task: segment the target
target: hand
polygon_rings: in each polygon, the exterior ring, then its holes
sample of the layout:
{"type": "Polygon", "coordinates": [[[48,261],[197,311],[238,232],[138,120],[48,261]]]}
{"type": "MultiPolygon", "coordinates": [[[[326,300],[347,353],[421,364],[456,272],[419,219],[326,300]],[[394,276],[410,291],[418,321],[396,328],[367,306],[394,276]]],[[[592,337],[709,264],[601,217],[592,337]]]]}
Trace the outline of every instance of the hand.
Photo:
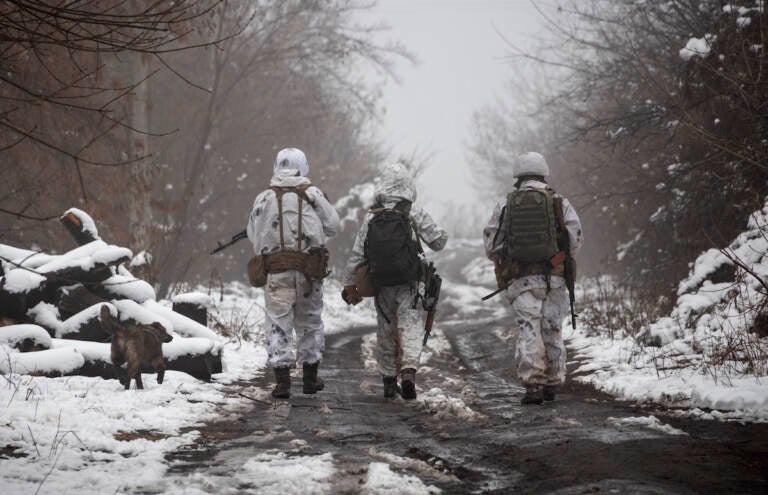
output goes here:
{"type": "Polygon", "coordinates": [[[349,305],[355,305],[361,302],[363,299],[358,292],[355,285],[349,285],[345,286],[341,294],[342,299],[349,305]]]}

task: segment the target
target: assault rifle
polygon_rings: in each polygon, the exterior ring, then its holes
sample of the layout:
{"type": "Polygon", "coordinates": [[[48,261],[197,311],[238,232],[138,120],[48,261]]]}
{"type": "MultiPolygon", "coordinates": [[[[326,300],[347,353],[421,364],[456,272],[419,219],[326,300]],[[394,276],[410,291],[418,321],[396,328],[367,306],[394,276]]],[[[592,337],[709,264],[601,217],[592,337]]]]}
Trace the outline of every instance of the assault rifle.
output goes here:
{"type": "Polygon", "coordinates": [[[569,294],[570,308],[572,327],[576,329],[576,314],[574,309],[575,299],[575,278],[576,272],[574,260],[571,255],[570,244],[570,237],[568,231],[565,227],[564,210],[562,198],[558,197],[554,199],[555,203],[555,210],[560,227],[560,235],[559,244],[562,248],[565,254],[564,267],[566,286],[569,294]]]}
{"type": "Polygon", "coordinates": [[[425,269],[424,280],[425,286],[423,300],[423,308],[427,313],[427,317],[424,328],[425,332],[422,345],[426,346],[428,340],[431,332],[441,289],[442,280],[437,272],[433,262],[429,262],[425,269]]]}
{"type": "Polygon", "coordinates": [[[211,251],[211,255],[215,254],[221,251],[234,244],[240,240],[247,238],[247,230],[243,230],[233,236],[232,236],[231,240],[225,243],[221,243],[220,241],[217,241],[217,247],[211,251]]]}

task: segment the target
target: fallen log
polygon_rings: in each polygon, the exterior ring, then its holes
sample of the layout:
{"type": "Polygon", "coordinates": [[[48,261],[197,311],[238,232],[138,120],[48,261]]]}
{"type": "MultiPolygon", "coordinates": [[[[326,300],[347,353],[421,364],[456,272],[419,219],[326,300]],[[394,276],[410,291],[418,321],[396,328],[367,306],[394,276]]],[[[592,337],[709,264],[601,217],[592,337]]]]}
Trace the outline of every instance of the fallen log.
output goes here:
{"type": "Polygon", "coordinates": [[[84,245],[96,240],[100,239],[99,235],[92,217],[83,211],[76,208],[71,208],[64,213],[59,219],[78,245],[84,245]]]}
{"type": "Polygon", "coordinates": [[[62,318],[68,318],[96,304],[108,302],[106,299],[97,295],[81,284],[74,286],[67,286],[58,289],[55,304],[58,308],[62,318]]]}
{"type": "MultiPolygon", "coordinates": [[[[167,370],[180,371],[207,382],[211,380],[211,375],[216,373],[216,362],[221,362],[222,347],[206,339],[186,338],[175,336],[171,342],[162,345],[167,370]]],[[[66,374],[98,377],[109,379],[117,379],[111,360],[111,344],[64,339],[52,339],[52,345],[53,349],[68,348],[75,348],[84,358],[83,364],[76,369],[71,370],[66,374]]],[[[141,373],[154,373],[153,369],[142,365],[141,373]]]]}
{"type": "Polygon", "coordinates": [[[24,318],[28,309],[42,302],[55,302],[58,289],[65,286],[79,284],[86,285],[100,283],[113,276],[110,268],[130,259],[131,253],[129,249],[106,245],[101,241],[96,241],[80,247],[39,266],[34,270],[27,267],[22,267],[11,270],[0,280],[0,315],[18,319],[24,318]]]}
{"type": "Polygon", "coordinates": [[[211,298],[207,295],[195,292],[191,293],[178,294],[171,299],[172,303],[172,310],[202,325],[207,327],[208,323],[208,311],[212,306],[211,298]]]}
{"type": "Polygon", "coordinates": [[[51,338],[47,331],[40,326],[31,324],[16,324],[0,327],[0,344],[5,344],[17,349],[21,352],[28,352],[46,350],[51,348],[52,344],[51,338]]]}

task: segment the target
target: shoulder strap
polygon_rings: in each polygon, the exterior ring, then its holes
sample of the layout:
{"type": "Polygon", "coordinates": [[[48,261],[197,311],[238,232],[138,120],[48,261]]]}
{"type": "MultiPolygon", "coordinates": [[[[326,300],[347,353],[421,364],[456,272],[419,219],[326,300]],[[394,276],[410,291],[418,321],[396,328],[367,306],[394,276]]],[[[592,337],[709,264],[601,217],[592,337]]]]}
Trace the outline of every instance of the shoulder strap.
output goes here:
{"type": "Polygon", "coordinates": [[[306,190],[313,185],[308,183],[295,187],[287,187],[273,186],[269,187],[275,192],[278,206],[278,215],[280,242],[281,250],[285,250],[284,232],[283,223],[283,197],[285,193],[291,192],[297,194],[298,198],[298,229],[297,250],[302,251],[303,223],[303,201],[313,204],[307,195],[306,190]]]}

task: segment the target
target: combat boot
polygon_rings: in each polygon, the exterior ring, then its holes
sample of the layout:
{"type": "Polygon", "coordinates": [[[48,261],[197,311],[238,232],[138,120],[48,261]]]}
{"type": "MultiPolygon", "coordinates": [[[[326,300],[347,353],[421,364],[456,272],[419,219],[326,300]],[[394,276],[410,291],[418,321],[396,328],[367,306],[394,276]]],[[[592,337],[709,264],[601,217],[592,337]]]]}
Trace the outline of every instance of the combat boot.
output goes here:
{"type": "Polygon", "coordinates": [[[319,361],[313,364],[303,363],[303,394],[313,394],[324,389],[324,382],[318,377],[318,373],[319,361]]]}
{"type": "Polygon", "coordinates": [[[411,400],[416,399],[417,395],[415,387],[415,369],[411,368],[407,368],[402,370],[401,374],[402,378],[401,385],[401,395],[403,399],[407,400],[411,400]]]}
{"type": "Polygon", "coordinates": [[[397,383],[397,376],[383,376],[384,392],[384,398],[393,398],[401,392],[399,387],[397,383]]]}
{"type": "Polygon", "coordinates": [[[288,399],[290,396],[291,380],[289,367],[277,367],[273,369],[275,375],[276,385],[273,390],[272,393],[273,398],[282,399],[288,399]]]}
{"type": "Polygon", "coordinates": [[[526,392],[524,396],[521,400],[521,405],[538,404],[542,404],[543,400],[543,393],[542,386],[538,385],[526,385],[526,392]]]}
{"type": "Polygon", "coordinates": [[[543,400],[546,401],[554,401],[556,397],[556,386],[554,385],[545,385],[543,389],[543,400]]]}

